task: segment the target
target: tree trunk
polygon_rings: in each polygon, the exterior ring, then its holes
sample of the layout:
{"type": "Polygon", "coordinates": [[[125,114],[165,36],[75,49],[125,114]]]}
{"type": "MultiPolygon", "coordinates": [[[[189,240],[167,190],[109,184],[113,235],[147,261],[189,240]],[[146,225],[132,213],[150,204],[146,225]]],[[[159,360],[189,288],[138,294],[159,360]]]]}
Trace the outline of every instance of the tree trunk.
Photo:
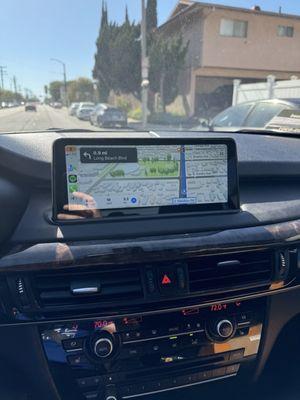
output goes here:
{"type": "Polygon", "coordinates": [[[164,113],[166,112],[166,108],[164,96],[164,92],[165,78],[165,74],[166,73],[162,72],[160,78],[160,99],[162,112],[164,113]]]}

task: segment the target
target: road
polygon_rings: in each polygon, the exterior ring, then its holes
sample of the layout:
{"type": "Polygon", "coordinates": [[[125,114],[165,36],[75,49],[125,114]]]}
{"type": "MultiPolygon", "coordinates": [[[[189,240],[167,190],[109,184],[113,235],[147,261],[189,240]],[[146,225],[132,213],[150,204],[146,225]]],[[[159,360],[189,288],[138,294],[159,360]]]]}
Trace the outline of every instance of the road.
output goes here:
{"type": "Polygon", "coordinates": [[[43,130],[51,128],[61,128],[66,129],[73,128],[90,129],[99,130],[99,128],[93,126],[87,121],[82,121],[73,116],[69,116],[67,109],[53,109],[52,107],[45,105],[37,105],[37,112],[27,111],[26,113],[24,106],[8,109],[0,109],[0,132],[25,131],[43,130]]]}
{"type": "MultiPolygon", "coordinates": [[[[71,129],[105,130],[92,126],[89,121],[80,121],[77,117],[68,115],[68,110],[65,108],[59,109],[55,109],[47,105],[37,105],[37,112],[29,111],[25,112],[25,107],[21,106],[16,108],[6,109],[0,109],[0,133],[19,131],[28,131],[45,130],[50,128],[71,129]]],[[[147,130],[156,131],[172,130],[173,132],[181,129],[178,125],[174,126],[164,126],[149,124],[147,126],[147,130]]],[[[138,121],[129,120],[128,129],[139,130],[144,130],[138,121]]],[[[115,131],[117,129],[105,129],[106,131],[111,130],[115,131]]]]}

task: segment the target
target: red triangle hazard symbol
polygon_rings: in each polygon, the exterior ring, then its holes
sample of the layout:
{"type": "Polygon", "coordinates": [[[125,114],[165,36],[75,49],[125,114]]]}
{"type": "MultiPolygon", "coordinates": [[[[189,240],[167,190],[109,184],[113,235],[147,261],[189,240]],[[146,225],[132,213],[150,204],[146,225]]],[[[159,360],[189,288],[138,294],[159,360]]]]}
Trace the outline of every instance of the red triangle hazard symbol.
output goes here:
{"type": "Polygon", "coordinates": [[[167,274],[165,274],[162,280],[162,284],[164,285],[171,284],[171,281],[167,274]]]}

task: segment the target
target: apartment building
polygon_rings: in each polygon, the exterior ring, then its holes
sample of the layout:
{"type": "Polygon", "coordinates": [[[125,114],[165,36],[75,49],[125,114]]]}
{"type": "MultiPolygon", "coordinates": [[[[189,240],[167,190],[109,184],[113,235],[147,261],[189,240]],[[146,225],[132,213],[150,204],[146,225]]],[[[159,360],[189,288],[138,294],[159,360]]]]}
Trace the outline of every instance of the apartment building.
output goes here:
{"type": "Polygon", "coordinates": [[[159,31],[163,36],[171,37],[181,32],[185,41],[189,41],[189,48],[185,66],[180,78],[179,86],[183,106],[187,114],[191,115],[203,113],[204,104],[209,98],[211,103],[215,103],[215,110],[210,110],[211,114],[219,111],[218,103],[224,97],[229,103],[231,97],[234,79],[239,79],[243,82],[253,82],[266,80],[269,75],[273,75],[278,79],[289,79],[294,76],[300,77],[300,16],[284,14],[280,9],[278,13],[264,11],[258,6],[248,9],[200,2],[188,0],[180,0],[167,21],[159,27],[159,31]]]}

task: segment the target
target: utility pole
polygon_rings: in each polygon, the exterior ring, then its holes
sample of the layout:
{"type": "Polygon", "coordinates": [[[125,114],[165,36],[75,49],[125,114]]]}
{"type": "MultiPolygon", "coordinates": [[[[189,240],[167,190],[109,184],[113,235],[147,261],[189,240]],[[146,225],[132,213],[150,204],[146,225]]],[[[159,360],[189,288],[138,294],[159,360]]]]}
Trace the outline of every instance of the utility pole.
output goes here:
{"type": "Polygon", "coordinates": [[[15,92],[15,101],[17,101],[17,81],[16,76],[13,76],[14,94],[15,92]]]}
{"type": "Polygon", "coordinates": [[[141,0],[142,13],[141,30],[141,52],[142,54],[141,58],[142,80],[141,84],[142,90],[142,123],[143,129],[146,129],[148,116],[148,99],[149,77],[149,60],[147,56],[147,28],[146,13],[146,9],[145,0],[141,0]]]}
{"type": "Polygon", "coordinates": [[[51,58],[51,61],[54,61],[62,65],[63,69],[63,76],[64,84],[65,104],[68,108],[69,104],[69,103],[67,91],[67,83],[66,68],[66,64],[62,61],[58,59],[54,58],[51,58]]]}
{"type": "Polygon", "coordinates": [[[0,70],[1,86],[2,91],[4,88],[4,75],[8,74],[7,73],[6,69],[8,68],[5,66],[0,66],[0,70]]]}

